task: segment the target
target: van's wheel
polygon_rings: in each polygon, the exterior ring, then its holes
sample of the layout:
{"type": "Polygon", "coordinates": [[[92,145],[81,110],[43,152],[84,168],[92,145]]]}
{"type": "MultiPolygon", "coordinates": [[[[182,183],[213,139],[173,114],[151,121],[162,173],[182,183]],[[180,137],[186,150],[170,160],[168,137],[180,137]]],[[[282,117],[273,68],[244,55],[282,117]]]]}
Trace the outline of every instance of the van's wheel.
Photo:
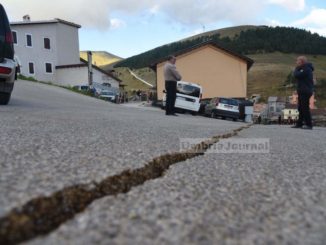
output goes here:
{"type": "Polygon", "coordinates": [[[190,113],[194,116],[195,116],[199,113],[195,112],[190,113]]]}
{"type": "Polygon", "coordinates": [[[10,99],[11,95],[11,93],[8,93],[0,92],[0,105],[7,105],[10,99]]]}
{"type": "Polygon", "coordinates": [[[223,116],[222,115],[221,119],[224,120],[227,118],[223,116]]]}

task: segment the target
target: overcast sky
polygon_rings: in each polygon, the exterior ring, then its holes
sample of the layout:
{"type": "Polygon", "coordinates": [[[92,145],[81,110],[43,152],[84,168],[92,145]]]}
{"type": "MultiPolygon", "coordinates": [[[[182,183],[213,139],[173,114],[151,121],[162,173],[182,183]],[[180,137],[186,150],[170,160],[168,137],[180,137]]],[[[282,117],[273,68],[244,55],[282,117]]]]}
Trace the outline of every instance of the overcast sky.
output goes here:
{"type": "Polygon", "coordinates": [[[29,14],[32,20],[47,20],[55,18],[61,18],[82,25],[79,33],[81,50],[103,50],[125,58],[186,37],[206,31],[237,25],[248,25],[292,26],[310,30],[326,37],[326,0],[203,0],[158,0],[154,1],[148,0],[57,0],[53,1],[39,0],[1,0],[8,13],[10,21],[16,21],[21,20],[23,15],[29,14]]]}

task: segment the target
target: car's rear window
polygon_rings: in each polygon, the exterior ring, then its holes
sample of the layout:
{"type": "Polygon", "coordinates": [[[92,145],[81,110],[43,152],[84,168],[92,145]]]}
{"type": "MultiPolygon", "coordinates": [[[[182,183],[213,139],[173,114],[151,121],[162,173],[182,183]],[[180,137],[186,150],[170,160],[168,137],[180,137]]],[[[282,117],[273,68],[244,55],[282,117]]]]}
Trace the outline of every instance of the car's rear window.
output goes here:
{"type": "Polygon", "coordinates": [[[238,101],[234,99],[222,98],[221,98],[219,102],[223,104],[226,104],[231,105],[238,106],[238,101]]]}
{"type": "Polygon", "coordinates": [[[200,88],[198,88],[198,87],[186,84],[177,84],[177,93],[187,95],[189,96],[200,97],[200,88]]]}

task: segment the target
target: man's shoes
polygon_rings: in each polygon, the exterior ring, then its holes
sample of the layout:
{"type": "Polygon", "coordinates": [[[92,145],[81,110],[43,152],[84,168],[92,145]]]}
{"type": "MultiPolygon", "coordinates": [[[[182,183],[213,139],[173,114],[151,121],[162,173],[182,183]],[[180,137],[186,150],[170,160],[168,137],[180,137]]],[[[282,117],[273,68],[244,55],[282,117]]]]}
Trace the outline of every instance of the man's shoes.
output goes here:
{"type": "Polygon", "coordinates": [[[179,116],[177,114],[174,113],[172,114],[169,115],[175,116],[179,116]]]}
{"type": "Polygon", "coordinates": [[[314,128],[311,126],[304,125],[302,128],[302,129],[311,130],[314,128]]]}
{"type": "Polygon", "coordinates": [[[295,125],[290,128],[301,128],[303,127],[299,125],[295,125]]]}

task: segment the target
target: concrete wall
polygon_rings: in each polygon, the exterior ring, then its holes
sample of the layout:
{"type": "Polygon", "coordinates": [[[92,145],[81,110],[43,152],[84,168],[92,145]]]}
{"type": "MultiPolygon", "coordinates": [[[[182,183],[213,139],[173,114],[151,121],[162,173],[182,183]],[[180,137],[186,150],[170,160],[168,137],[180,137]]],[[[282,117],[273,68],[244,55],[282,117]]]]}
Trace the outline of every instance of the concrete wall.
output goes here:
{"type": "MultiPolygon", "coordinates": [[[[78,85],[87,85],[88,83],[88,68],[85,66],[81,67],[69,68],[67,68],[56,69],[57,79],[56,83],[58,84],[67,86],[67,85],[71,86],[78,85]]],[[[104,82],[108,82],[110,83],[112,87],[119,88],[119,82],[110,77],[103,73],[97,70],[93,69],[93,81],[101,84],[104,82]]]]}
{"type": "MultiPolygon", "coordinates": [[[[243,60],[211,45],[207,45],[177,57],[177,63],[176,61],[177,70],[181,73],[183,81],[191,82],[199,84],[203,86],[203,98],[222,97],[238,97],[243,98],[247,96],[247,63],[243,60]]],[[[162,91],[164,90],[164,80],[163,69],[165,62],[157,65],[157,85],[158,99],[161,100],[163,95],[162,91]]]]}

